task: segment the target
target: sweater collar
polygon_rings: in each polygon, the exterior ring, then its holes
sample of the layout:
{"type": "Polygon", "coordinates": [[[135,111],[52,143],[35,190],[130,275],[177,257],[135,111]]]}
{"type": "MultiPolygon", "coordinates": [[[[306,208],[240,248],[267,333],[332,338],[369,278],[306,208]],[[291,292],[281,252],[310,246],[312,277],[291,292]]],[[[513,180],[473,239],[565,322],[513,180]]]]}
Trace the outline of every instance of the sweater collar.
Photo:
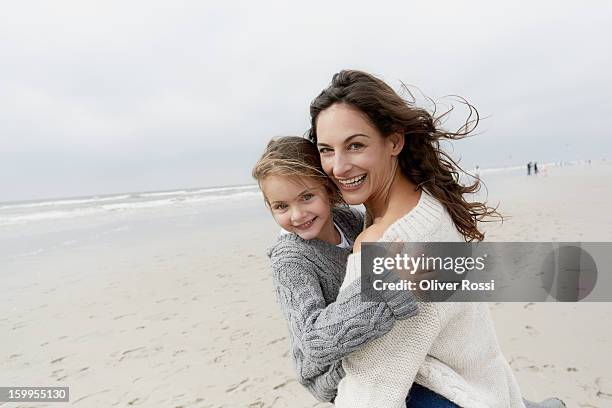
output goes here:
{"type": "MultiPolygon", "coordinates": [[[[421,189],[421,195],[416,205],[403,216],[390,225],[379,240],[380,242],[403,241],[416,241],[430,234],[440,224],[444,211],[444,207],[438,200],[428,193],[425,189],[421,189]]],[[[366,227],[372,225],[372,220],[369,214],[366,214],[366,219],[365,223],[366,227]]]]}

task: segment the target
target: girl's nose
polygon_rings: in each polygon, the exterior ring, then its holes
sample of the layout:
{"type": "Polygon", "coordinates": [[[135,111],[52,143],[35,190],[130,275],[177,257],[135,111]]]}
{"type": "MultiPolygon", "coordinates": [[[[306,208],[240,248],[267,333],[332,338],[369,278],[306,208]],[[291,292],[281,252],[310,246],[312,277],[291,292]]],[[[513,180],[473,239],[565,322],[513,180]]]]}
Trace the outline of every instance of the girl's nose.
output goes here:
{"type": "Polygon", "coordinates": [[[291,222],[294,224],[298,224],[304,221],[305,213],[298,205],[296,208],[294,208],[291,214],[291,222]]]}

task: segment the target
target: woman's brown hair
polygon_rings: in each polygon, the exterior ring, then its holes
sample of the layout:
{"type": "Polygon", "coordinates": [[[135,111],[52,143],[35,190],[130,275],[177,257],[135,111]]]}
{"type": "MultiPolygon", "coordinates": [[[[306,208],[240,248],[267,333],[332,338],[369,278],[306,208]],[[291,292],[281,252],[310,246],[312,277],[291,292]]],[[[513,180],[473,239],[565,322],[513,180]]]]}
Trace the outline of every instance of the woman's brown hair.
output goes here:
{"type": "MultiPolygon", "coordinates": [[[[343,201],[338,189],[333,182],[323,171],[317,147],[306,138],[294,136],[286,136],[272,139],[268,144],[264,152],[252,170],[252,176],[258,183],[261,190],[261,184],[264,179],[269,176],[308,177],[316,180],[322,184],[326,191],[330,200],[331,206],[341,204],[343,201]]],[[[264,197],[267,206],[269,201],[264,197]]]]}
{"type": "Polygon", "coordinates": [[[492,218],[503,218],[496,210],[480,202],[467,202],[463,194],[479,192],[481,183],[477,177],[472,184],[465,186],[459,183],[459,174],[465,171],[445,152],[440,147],[440,140],[457,140],[468,136],[478,124],[479,118],[478,113],[472,105],[463,100],[469,110],[469,115],[464,125],[456,132],[443,131],[440,126],[440,121],[448,112],[436,118],[426,110],[415,106],[414,101],[405,100],[383,81],[367,73],[354,70],[343,70],[333,76],[331,84],[316,97],[310,105],[311,125],[308,136],[313,143],[317,143],[316,125],[318,116],[324,110],[337,103],[345,103],[362,111],[385,138],[400,131],[406,139],[398,159],[400,168],[404,175],[419,188],[426,187],[427,191],[444,204],[457,228],[467,241],[484,240],[484,234],[478,228],[478,221],[488,221],[492,218]]]}

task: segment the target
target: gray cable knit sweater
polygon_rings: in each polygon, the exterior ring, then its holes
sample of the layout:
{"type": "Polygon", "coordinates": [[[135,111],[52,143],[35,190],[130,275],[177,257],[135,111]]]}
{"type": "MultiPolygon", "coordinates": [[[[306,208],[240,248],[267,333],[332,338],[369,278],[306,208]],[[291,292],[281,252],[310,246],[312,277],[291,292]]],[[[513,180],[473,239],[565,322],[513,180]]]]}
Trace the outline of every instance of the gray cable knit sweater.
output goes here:
{"type": "MultiPolygon", "coordinates": [[[[331,401],[336,396],[338,384],[344,375],[340,359],[361,348],[368,341],[381,337],[391,329],[395,320],[402,320],[414,315],[417,311],[415,299],[410,291],[384,291],[379,302],[362,302],[360,294],[360,282],[356,281],[339,295],[339,290],[345,275],[346,260],[351,251],[316,239],[307,241],[294,234],[286,234],[279,237],[275,245],[267,250],[271,260],[274,283],[278,301],[289,328],[294,366],[300,383],[321,401],[331,401]]],[[[357,210],[347,207],[338,207],[333,209],[333,218],[352,245],[363,226],[363,215],[357,210]]]]}

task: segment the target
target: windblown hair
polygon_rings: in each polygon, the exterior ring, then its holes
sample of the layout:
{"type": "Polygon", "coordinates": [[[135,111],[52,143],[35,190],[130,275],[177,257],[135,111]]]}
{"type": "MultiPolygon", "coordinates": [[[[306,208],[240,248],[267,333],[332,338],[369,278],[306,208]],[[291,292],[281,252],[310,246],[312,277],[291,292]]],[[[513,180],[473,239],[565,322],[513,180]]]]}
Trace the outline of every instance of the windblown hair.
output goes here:
{"type": "Polygon", "coordinates": [[[467,202],[463,194],[479,192],[481,183],[477,177],[471,185],[463,185],[459,183],[459,173],[466,173],[449,155],[440,148],[440,140],[457,140],[467,137],[477,126],[479,119],[477,110],[461,97],[462,102],[469,108],[469,114],[464,125],[455,132],[444,131],[441,127],[441,119],[451,111],[449,110],[436,118],[426,110],[415,106],[414,100],[405,100],[383,81],[367,73],[354,70],[343,70],[333,76],[331,84],[316,97],[310,105],[311,125],[308,136],[313,143],[317,144],[317,134],[316,129],[318,114],[336,103],[345,103],[363,112],[371,122],[385,138],[400,131],[405,137],[404,146],[398,157],[399,167],[405,176],[419,188],[423,187],[444,205],[452,218],[455,225],[466,241],[484,240],[484,233],[478,229],[478,222],[488,222],[494,219],[503,219],[496,209],[479,202],[467,202]]]}
{"type": "MultiPolygon", "coordinates": [[[[305,177],[313,179],[322,184],[328,194],[332,206],[344,203],[337,187],[329,177],[323,171],[317,147],[306,138],[294,136],[288,136],[273,139],[269,142],[264,152],[252,170],[252,177],[257,180],[261,190],[261,184],[264,179],[269,176],[305,177]]],[[[269,203],[264,193],[265,202],[269,207],[269,203]]]]}

